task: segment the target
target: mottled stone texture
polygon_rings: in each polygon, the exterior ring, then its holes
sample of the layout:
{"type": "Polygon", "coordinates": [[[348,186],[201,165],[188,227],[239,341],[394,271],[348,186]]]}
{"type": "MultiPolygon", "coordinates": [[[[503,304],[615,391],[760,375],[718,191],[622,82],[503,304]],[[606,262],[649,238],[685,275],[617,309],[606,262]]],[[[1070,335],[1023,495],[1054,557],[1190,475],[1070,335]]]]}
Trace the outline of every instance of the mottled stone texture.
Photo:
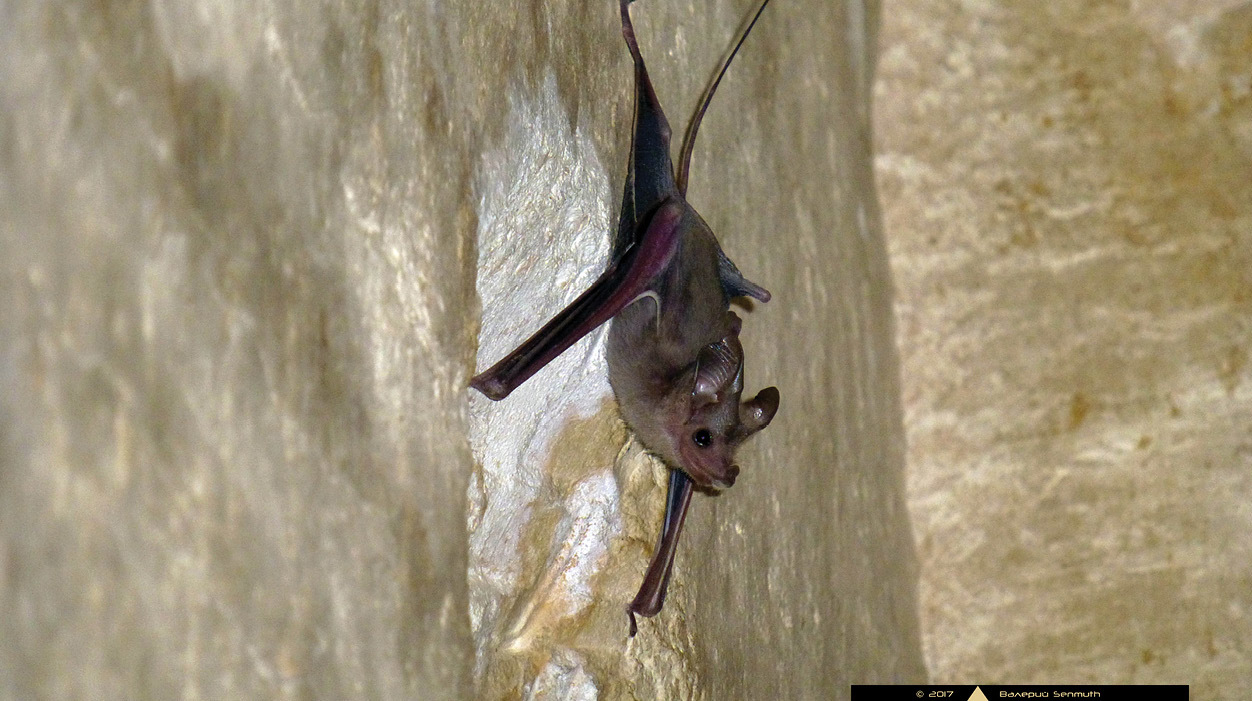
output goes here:
{"type": "Polygon", "coordinates": [[[464,129],[451,128],[435,71],[415,76],[414,65],[433,42],[421,12],[401,16],[372,5],[20,2],[5,5],[0,76],[0,203],[2,234],[0,513],[0,696],[14,699],[331,698],[462,698],[469,685],[463,498],[471,457],[465,439],[464,383],[473,342],[473,243],[464,129]]]}
{"type": "Polygon", "coordinates": [[[1252,3],[1228,1],[1116,2],[1011,0],[1003,2],[901,2],[885,18],[875,120],[886,229],[896,273],[910,467],[909,493],[922,564],[921,602],[926,654],[934,677],[942,681],[1191,683],[1194,699],[1246,699],[1252,680],[1252,370],[1248,362],[1252,320],[1252,3]]]}
{"type": "MultiPolygon", "coordinates": [[[[107,3],[19,0],[0,7],[0,578],[0,699],[543,698],[846,698],[849,683],[922,678],[911,537],[904,506],[903,437],[888,268],[871,175],[868,107],[878,20],[876,3],[791,0],[773,5],[713,104],[695,155],[691,198],[745,272],[774,291],[775,301],[744,312],[749,390],[777,383],[784,399],[776,422],[740,453],[740,483],[720,498],[696,497],[666,610],[628,644],[624,608],[639,582],[659,527],[664,471],[625,432],[605,384],[599,336],[586,341],[508,402],[491,404],[464,389],[474,365],[495,358],[585,286],[603,265],[626,161],[633,94],[614,0],[493,3],[125,0],[107,3]]],[[[750,2],[652,1],[637,3],[640,34],[661,97],[679,131],[750,2]]]]}

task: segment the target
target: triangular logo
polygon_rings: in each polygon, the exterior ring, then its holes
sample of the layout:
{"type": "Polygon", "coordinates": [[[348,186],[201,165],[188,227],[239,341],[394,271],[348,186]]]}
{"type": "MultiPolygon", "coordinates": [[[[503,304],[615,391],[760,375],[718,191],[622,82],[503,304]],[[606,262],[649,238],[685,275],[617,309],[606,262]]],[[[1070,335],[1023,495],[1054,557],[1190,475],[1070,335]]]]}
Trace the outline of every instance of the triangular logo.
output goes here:
{"type": "Polygon", "coordinates": [[[980,687],[976,687],[975,689],[967,701],[989,701],[985,695],[981,690],[980,687]]]}

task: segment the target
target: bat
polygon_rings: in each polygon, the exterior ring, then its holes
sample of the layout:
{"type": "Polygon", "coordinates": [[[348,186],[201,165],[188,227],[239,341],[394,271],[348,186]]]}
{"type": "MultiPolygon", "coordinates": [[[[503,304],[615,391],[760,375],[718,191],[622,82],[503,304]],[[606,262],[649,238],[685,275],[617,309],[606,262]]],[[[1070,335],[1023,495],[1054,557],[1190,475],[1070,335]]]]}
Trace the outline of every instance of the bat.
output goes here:
{"type": "Polygon", "coordinates": [[[622,32],[635,67],[635,110],[631,149],[617,232],[609,265],[593,285],[502,360],[472,379],[470,385],[494,401],[502,399],[587,334],[612,319],[606,352],[610,383],[624,418],[643,446],[671,468],[666,510],[659,541],[638,593],[627,609],[632,637],[637,633],[636,615],[652,617],[662,610],[678,541],[694,488],[712,492],[732,486],[740,470],[733,462],[734,451],[745,440],[768,425],[778,410],[780,395],[774,386],[742,403],[744,356],[740,341],[741,319],[728,309],[732,299],[746,296],[767,303],[771,293],[743,276],[721,248],[707,224],[685,199],[691,154],[702,118],[724,74],[769,1],[763,0],[707,87],[685,133],[676,171],[670,153],[671,130],[654,91],[633,31],[628,0],[620,0],[622,32]]]}

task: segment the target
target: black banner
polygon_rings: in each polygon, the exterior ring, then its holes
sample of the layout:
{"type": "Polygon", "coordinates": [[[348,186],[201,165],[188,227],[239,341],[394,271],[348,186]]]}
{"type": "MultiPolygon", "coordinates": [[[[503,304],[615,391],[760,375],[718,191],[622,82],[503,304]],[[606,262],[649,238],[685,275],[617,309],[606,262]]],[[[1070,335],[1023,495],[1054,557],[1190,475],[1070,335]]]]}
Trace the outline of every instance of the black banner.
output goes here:
{"type": "Polygon", "coordinates": [[[1140,701],[1149,696],[1155,701],[1189,701],[1189,685],[1061,685],[1036,684],[1032,685],[851,685],[851,701],[915,701],[919,699],[945,701],[979,701],[1085,699],[1098,699],[1102,701],[1140,701]]]}

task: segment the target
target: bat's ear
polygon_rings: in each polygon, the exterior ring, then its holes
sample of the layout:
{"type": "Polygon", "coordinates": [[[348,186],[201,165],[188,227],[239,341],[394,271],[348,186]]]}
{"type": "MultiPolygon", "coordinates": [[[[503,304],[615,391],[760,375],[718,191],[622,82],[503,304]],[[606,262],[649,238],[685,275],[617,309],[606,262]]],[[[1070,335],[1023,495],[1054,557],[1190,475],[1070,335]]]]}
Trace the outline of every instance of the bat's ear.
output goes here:
{"type": "Polygon", "coordinates": [[[771,422],[779,407],[780,401],[780,394],[776,387],[770,387],[761,391],[752,399],[742,403],[740,407],[740,419],[744,438],[764,428],[771,422]]]}
{"type": "Polygon", "coordinates": [[[710,344],[701,349],[697,357],[692,396],[693,410],[719,401],[728,391],[737,395],[742,389],[743,357],[742,348],[736,336],[733,334],[721,342],[710,344]]]}

